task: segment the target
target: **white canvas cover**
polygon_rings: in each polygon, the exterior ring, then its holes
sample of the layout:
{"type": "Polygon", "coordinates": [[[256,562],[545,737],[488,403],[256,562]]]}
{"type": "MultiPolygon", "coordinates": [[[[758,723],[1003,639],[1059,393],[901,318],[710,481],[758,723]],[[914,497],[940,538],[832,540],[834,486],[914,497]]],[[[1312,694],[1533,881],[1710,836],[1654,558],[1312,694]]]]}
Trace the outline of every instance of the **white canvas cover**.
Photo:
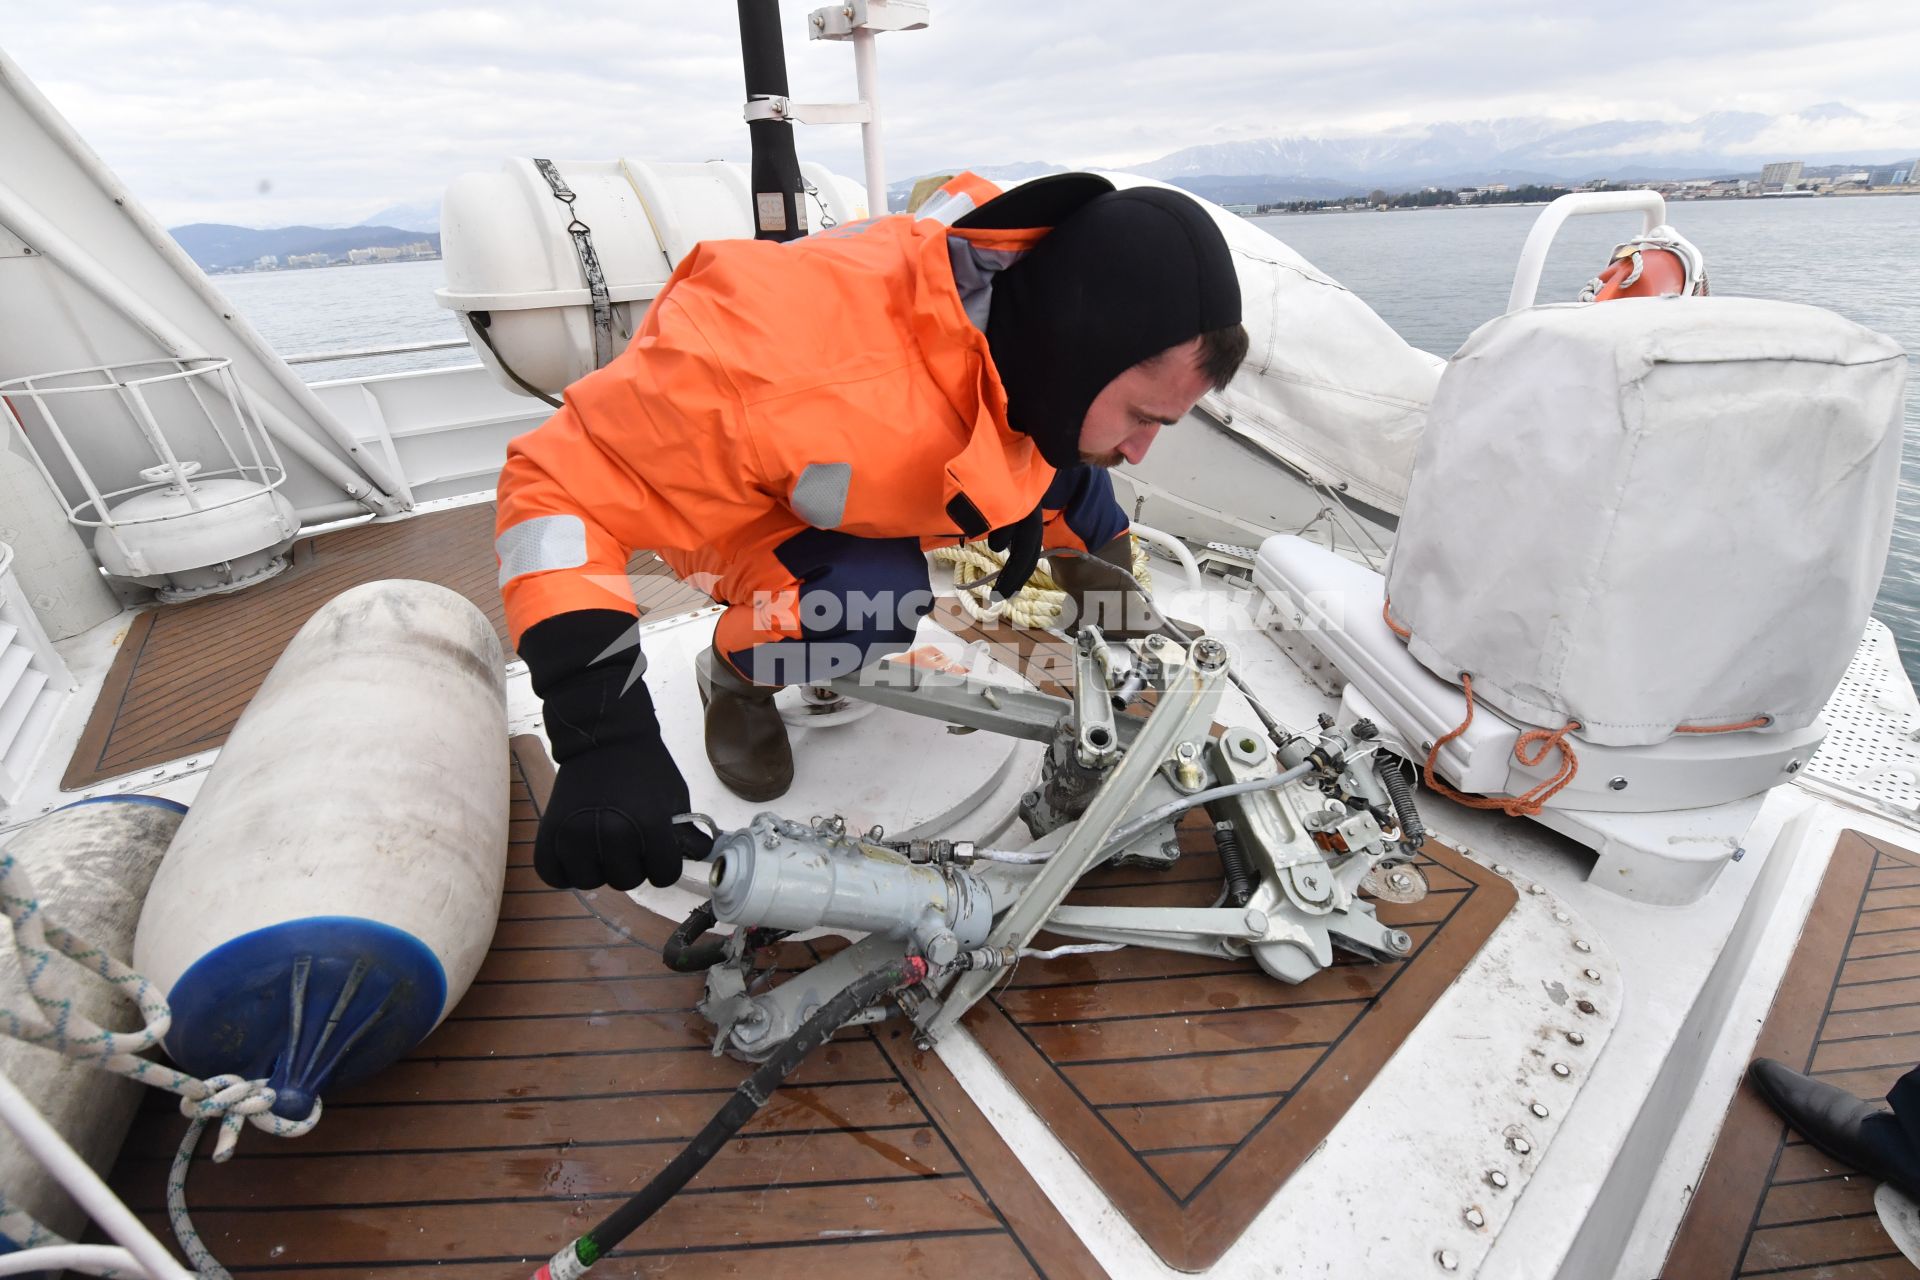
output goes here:
{"type": "Polygon", "coordinates": [[[1433,402],[1387,577],[1393,618],[1412,630],[1411,653],[1447,680],[1470,671],[1475,695],[1520,721],[1554,728],[1577,719],[1583,739],[1612,746],[1661,742],[1679,726],[1705,727],[1768,717],[1775,732],[1809,725],[1833,691],[1858,643],[1886,561],[1898,473],[1906,357],[1893,341],[1822,309],[1791,303],[1720,297],[1635,299],[1535,307],[1482,325],[1449,364],[1433,402]]]}
{"type": "MultiPolygon", "coordinates": [[[[1231,414],[1231,422],[1221,428],[1308,474],[1329,483],[1345,482],[1348,495],[1387,512],[1400,513],[1429,401],[1446,362],[1410,345],[1362,300],[1270,234],[1244,218],[1202,201],[1225,235],[1237,269],[1250,344],[1247,362],[1217,399],[1231,414]]],[[[1117,186],[1168,185],[1128,174],[1108,173],[1117,186]]]]}

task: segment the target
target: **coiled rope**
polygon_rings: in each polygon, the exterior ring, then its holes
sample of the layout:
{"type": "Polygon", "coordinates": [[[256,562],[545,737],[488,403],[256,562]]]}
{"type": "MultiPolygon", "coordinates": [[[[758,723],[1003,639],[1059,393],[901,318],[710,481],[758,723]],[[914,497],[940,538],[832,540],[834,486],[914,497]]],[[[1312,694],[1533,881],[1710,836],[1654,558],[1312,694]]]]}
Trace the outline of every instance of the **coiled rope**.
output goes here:
{"type": "MultiPolygon", "coordinates": [[[[265,1079],[249,1080],[230,1074],[201,1079],[139,1056],[159,1044],[171,1026],[171,1007],[153,983],[94,944],[47,919],[26,872],[13,855],[0,850],[0,908],[11,923],[20,970],[39,1017],[0,1005],[0,1033],[180,1096],[180,1110],[192,1121],[172,1163],[167,1190],[169,1220],[193,1267],[210,1280],[230,1280],[230,1275],[212,1256],[191,1223],[185,1200],[186,1171],[206,1125],[220,1124],[212,1159],[227,1162],[246,1122],[282,1138],[307,1134],[318,1122],[322,1109],[318,1099],[308,1117],[293,1122],[270,1113],[277,1096],[265,1079]],[[137,1005],[145,1024],[135,1032],[110,1032],[79,1015],[71,999],[52,993],[46,985],[57,955],[62,955],[102,979],[119,995],[137,1005]]],[[[46,1244],[66,1243],[16,1208],[0,1215],[0,1230],[15,1241],[46,1244]]]]}
{"type": "MultiPolygon", "coordinates": [[[[1458,791],[1436,776],[1435,766],[1441,749],[1467,731],[1475,715],[1475,703],[1470,673],[1459,674],[1466,704],[1463,722],[1431,744],[1423,765],[1423,781],[1433,791],[1467,807],[1483,810],[1497,810],[1514,817],[1536,817],[1548,801],[1576,778],[1580,761],[1567,737],[1580,727],[1579,721],[1570,721],[1559,730],[1533,729],[1518,735],[1512,755],[1528,768],[1542,764],[1551,749],[1560,753],[1560,765],[1556,773],[1521,795],[1508,797],[1481,797],[1458,791]]],[[[1410,639],[1412,631],[1392,618],[1389,599],[1383,599],[1382,617],[1389,629],[1404,641],[1410,639]]]]}
{"type": "MultiPolygon", "coordinates": [[[[1531,768],[1543,764],[1550,749],[1560,753],[1560,767],[1552,776],[1518,796],[1486,798],[1460,792],[1438,778],[1434,769],[1441,749],[1468,730],[1476,711],[1471,675],[1463,672],[1459,675],[1466,703],[1465,717],[1459,725],[1433,743],[1424,760],[1423,780],[1430,789],[1462,805],[1483,810],[1498,810],[1515,817],[1538,817],[1546,801],[1569,785],[1577,775],[1580,761],[1567,737],[1582,726],[1574,719],[1558,730],[1534,729],[1519,734],[1512,753],[1521,764],[1531,768]]],[[[1714,734],[1762,728],[1772,723],[1771,716],[1760,715],[1741,722],[1712,725],[1678,725],[1672,731],[1677,734],[1714,734]]],[[[1387,627],[1404,642],[1412,637],[1412,630],[1394,619],[1390,610],[1390,598],[1385,598],[1380,612],[1387,627]]]]}
{"type": "MultiPolygon", "coordinates": [[[[1021,629],[1055,630],[1064,614],[1068,594],[1052,575],[1048,559],[1041,559],[1029,581],[1018,593],[991,604],[981,598],[985,587],[975,588],[972,584],[1004,567],[1008,554],[994,551],[983,541],[935,549],[932,554],[936,562],[952,566],[956,596],[963,610],[978,623],[1004,622],[1021,629]]],[[[1129,537],[1133,576],[1150,594],[1151,580],[1146,552],[1140,538],[1129,537]]]]}

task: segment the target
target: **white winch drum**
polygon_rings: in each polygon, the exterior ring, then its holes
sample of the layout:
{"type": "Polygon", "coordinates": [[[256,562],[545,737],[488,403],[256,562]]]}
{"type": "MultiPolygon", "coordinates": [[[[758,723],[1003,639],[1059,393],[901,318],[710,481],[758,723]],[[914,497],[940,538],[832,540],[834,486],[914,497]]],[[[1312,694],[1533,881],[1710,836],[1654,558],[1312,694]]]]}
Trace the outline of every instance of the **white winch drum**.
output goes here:
{"type": "MultiPolygon", "coordinates": [[[[107,795],[73,803],[0,838],[0,851],[15,858],[34,890],[45,922],[64,926],[122,962],[130,961],[143,900],[187,809],[175,801],[144,795],[107,795]]],[[[105,1176],[117,1154],[145,1092],[140,1084],[44,1047],[0,1035],[0,1074],[4,1074],[93,1169],[105,1176]]],[[[19,1142],[0,1140],[0,1197],[59,1235],[76,1239],[85,1228],[86,1214],[19,1142]]],[[[139,1008],[91,971],[61,959],[48,968],[42,979],[50,994],[71,1000],[74,1014],[107,1030],[131,1032],[143,1025],[139,1008]]],[[[0,935],[0,1001],[33,1015],[11,936],[0,935]]],[[[7,1252],[8,1238],[0,1234],[0,1253],[7,1252]]]]}
{"type": "Polygon", "coordinates": [[[176,590],[163,593],[163,599],[187,598],[211,588],[246,585],[277,573],[286,566],[285,554],[297,539],[301,521],[291,503],[279,492],[252,479],[217,477],[142,491],[109,508],[111,523],[103,524],[94,535],[94,550],[107,573],[156,585],[170,582],[176,590]]]}
{"type": "MultiPolygon", "coordinates": [[[[570,224],[576,217],[587,229],[613,307],[613,353],[623,350],[654,297],[686,254],[701,240],[753,238],[753,200],[749,166],[737,162],[651,163],[634,160],[554,161],[554,167],[574,199],[563,204],[531,158],[513,158],[495,172],[464,174],[451,183],[442,202],[441,233],[446,285],[435,293],[440,305],[455,312],[475,352],[501,385],[525,394],[515,377],[551,396],[596,368],[591,295],[570,224]]],[[[866,219],[866,198],[858,185],[817,164],[802,164],[807,230],[866,219]]]]}
{"type": "Polygon", "coordinates": [[[463,597],[434,583],[394,580],[364,584],[331,600],[294,636],[225,744],[149,893],[135,944],[134,966],[166,992],[174,1013],[166,1051],[187,1072],[267,1078],[276,1091],[275,1114],[303,1119],[322,1090],[366,1077],[416,1046],[464,994],[485,955],[499,914],[507,844],[508,769],[502,648],[488,617],[463,597]]]}
{"type": "Polygon", "coordinates": [[[1674,297],[1541,306],[1503,316],[1477,329],[1447,367],[1433,402],[1386,578],[1394,621],[1411,630],[1409,652],[1431,671],[1454,683],[1470,672],[1475,696],[1521,723],[1557,728],[1573,719],[1589,742],[1628,747],[1759,720],[1758,733],[1798,732],[1818,717],[1857,647],[1885,567],[1898,479],[1907,357],[1893,341],[1815,306],[1751,299],[1674,297]]]}

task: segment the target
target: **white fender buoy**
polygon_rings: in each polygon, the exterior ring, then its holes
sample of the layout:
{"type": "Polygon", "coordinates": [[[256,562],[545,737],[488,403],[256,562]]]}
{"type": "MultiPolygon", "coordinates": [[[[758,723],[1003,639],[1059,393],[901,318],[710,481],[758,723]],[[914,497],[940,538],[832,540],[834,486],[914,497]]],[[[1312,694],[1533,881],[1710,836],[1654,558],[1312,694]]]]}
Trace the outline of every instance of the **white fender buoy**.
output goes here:
{"type": "Polygon", "coordinates": [[[501,903],[507,846],[508,766],[502,648],[488,619],[463,596],[435,584],[397,579],[358,586],[327,603],[294,637],[229,737],[155,879],[135,939],[134,966],[167,993],[174,1014],[165,1049],[181,1067],[203,1078],[224,1073],[270,1080],[282,1118],[305,1119],[322,1090],[367,1077],[417,1045],[464,994],[488,948],[501,903]]]}
{"type": "MultiPolygon", "coordinates": [[[[14,858],[33,887],[43,918],[66,927],[124,963],[130,958],[143,899],[187,808],[174,801],[143,795],[109,795],[78,801],[0,838],[0,850],[14,858]]],[[[0,1073],[5,1075],[94,1170],[105,1177],[121,1146],[145,1091],[137,1083],[39,1046],[0,1035],[0,1073]]],[[[78,1238],[87,1223],[83,1210],[10,1134],[0,1145],[0,1198],[63,1237],[78,1238]]],[[[142,1024],[138,1009],[90,971],[60,959],[39,979],[50,993],[71,1000],[76,1015],[109,1030],[136,1031],[142,1024]]],[[[0,924],[0,1000],[36,1017],[9,932],[0,924]]],[[[0,1254],[8,1251],[6,1236],[0,1234],[0,1254]]]]}

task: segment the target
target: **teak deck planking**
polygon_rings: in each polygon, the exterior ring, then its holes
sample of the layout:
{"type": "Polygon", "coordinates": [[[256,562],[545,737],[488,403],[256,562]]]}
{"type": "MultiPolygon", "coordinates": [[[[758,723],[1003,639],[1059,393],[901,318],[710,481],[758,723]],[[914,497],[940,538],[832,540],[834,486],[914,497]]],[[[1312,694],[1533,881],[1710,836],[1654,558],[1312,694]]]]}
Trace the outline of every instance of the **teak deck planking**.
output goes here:
{"type": "MultiPolygon", "coordinates": [[[[293,635],[329,599],[357,585],[390,577],[432,581],[462,594],[488,615],[504,645],[508,642],[493,549],[494,507],[482,503],[389,523],[369,523],[323,534],[295,545],[292,565],[275,579],[234,594],[150,609],[136,617],[123,641],[61,784],[68,791],[219,747],[293,635]]],[[[629,577],[642,614],[667,615],[710,603],[705,595],[673,578],[653,552],[640,552],[629,565],[629,577]]]]}
{"type": "MultiPolygon", "coordinates": [[[[1920,924],[1911,908],[1920,895],[1920,855],[1852,831],[1842,834],[1756,1046],[1755,1057],[1769,1057],[1876,1101],[1920,1057],[1920,924]]],[[[1732,1101],[1719,1138],[1663,1271],[1664,1280],[1706,1280],[1763,1275],[1776,1280],[1920,1280],[1920,1270],[1907,1262],[1886,1234],[1874,1209],[1875,1182],[1829,1159],[1794,1133],[1745,1081],[1732,1101]]]]}
{"type": "MultiPolygon", "coordinates": [[[[196,1225],[217,1257],[237,1274],[262,1273],[298,1280],[364,1275],[401,1278],[522,1276],[644,1184],[713,1115],[748,1068],[710,1053],[710,1031],[692,1010],[702,979],[667,972],[657,953],[673,925],[615,891],[552,891],[532,874],[530,841],[552,772],[537,738],[516,739],[507,890],[495,943],[466,999],[417,1051],[371,1081],[329,1099],[321,1124],[305,1138],[281,1141],[251,1130],[228,1165],[195,1160],[186,1191],[196,1225]]],[[[681,1195],[593,1273],[597,1275],[696,1277],[753,1274],[889,1274],[907,1277],[1101,1277],[1104,1273],[934,1054],[916,1051],[896,1022],[844,1033],[812,1058],[681,1195]]],[[[163,1238],[166,1169],[186,1123],[158,1094],[136,1123],[111,1182],[163,1238]]],[[[782,964],[811,964],[817,952],[790,944],[782,964]]]]}
{"type": "MultiPolygon", "coordinates": [[[[1419,863],[1431,890],[1419,904],[1377,904],[1380,918],[1410,933],[1416,948],[1407,960],[1378,965],[1346,957],[1302,984],[1288,986],[1267,976],[1253,963],[1132,949],[1028,962],[964,1020],[983,1047],[1152,1247],[1174,1268],[1197,1271],[1215,1263],[1334,1126],[1510,910],[1517,894],[1509,881],[1431,842],[1419,863]]],[[[1209,827],[1181,827],[1182,859],[1167,872],[1119,866],[1084,877],[1068,903],[1208,907],[1217,895],[1222,875],[1209,827]]]]}

